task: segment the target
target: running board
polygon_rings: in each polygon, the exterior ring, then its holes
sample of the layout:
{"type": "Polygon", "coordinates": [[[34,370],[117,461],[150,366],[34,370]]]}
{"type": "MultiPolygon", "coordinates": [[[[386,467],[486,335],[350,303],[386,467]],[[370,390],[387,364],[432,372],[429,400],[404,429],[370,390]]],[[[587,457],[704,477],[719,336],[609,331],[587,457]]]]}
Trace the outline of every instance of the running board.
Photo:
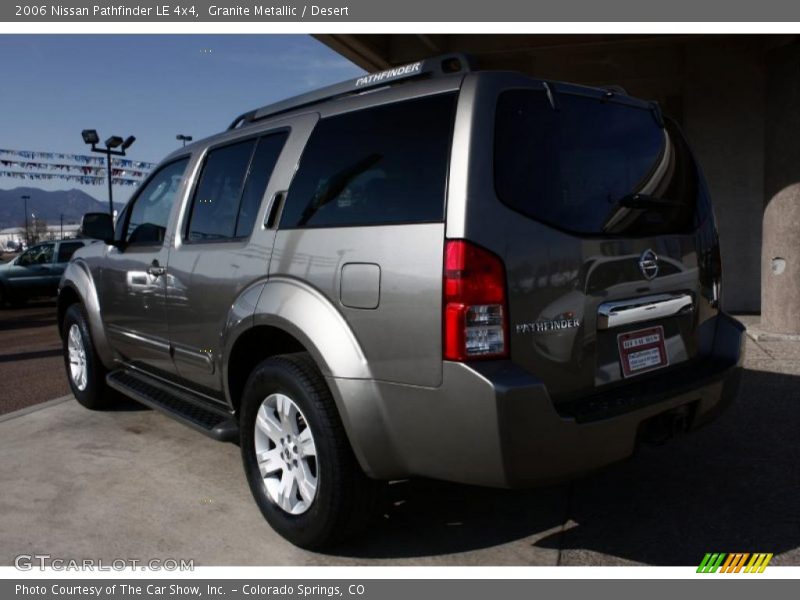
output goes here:
{"type": "Polygon", "coordinates": [[[226,442],[236,442],[239,436],[238,424],[233,415],[222,408],[217,408],[186,390],[178,389],[163,382],[139,372],[126,369],[119,369],[107,374],[106,381],[110,387],[139,402],[163,413],[216,440],[226,442]]]}

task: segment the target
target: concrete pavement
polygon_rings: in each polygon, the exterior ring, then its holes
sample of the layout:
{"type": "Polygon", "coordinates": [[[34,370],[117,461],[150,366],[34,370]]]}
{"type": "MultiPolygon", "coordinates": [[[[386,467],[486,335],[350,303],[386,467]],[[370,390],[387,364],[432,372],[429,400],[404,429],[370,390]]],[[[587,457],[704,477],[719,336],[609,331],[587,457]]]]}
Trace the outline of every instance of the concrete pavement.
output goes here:
{"type": "Polygon", "coordinates": [[[391,503],[362,540],[327,555],[295,549],[271,531],[253,503],[242,472],[238,447],[209,440],[160,414],[129,403],[107,413],[89,412],[68,399],[25,414],[13,413],[0,418],[0,564],[12,564],[15,554],[41,552],[64,558],[192,558],[199,565],[345,565],[349,564],[492,565],[698,564],[706,551],[775,552],[774,564],[800,565],[800,523],[796,504],[800,494],[800,446],[796,427],[800,420],[800,343],[748,341],[747,367],[739,400],[721,419],[706,428],[660,447],[644,447],[633,459],[567,485],[523,492],[495,491],[421,481],[392,485],[391,503]]]}

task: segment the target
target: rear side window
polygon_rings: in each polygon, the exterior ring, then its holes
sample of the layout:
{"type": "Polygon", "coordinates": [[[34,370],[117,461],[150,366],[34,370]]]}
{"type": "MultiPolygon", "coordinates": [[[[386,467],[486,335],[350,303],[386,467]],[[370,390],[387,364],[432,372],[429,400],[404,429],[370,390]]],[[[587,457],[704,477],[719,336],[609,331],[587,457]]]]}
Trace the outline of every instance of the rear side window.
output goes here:
{"type": "Polygon", "coordinates": [[[251,162],[248,178],[243,193],[235,233],[235,237],[246,237],[250,235],[269,180],[288,136],[287,132],[281,132],[260,138],[251,162]]]}
{"type": "Polygon", "coordinates": [[[281,220],[281,228],[330,227],[400,223],[434,222],[443,220],[447,170],[456,96],[452,94],[445,94],[372,108],[324,119],[316,127],[302,156],[299,168],[290,188],[281,220]]]}
{"type": "Polygon", "coordinates": [[[209,151],[193,199],[188,228],[187,239],[191,242],[216,241],[234,238],[239,205],[250,160],[257,141],[253,139],[209,151]]]}
{"type": "Polygon", "coordinates": [[[220,241],[247,237],[251,233],[266,187],[287,137],[287,132],[280,132],[257,139],[251,139],[212,150],[208,153],[193,198],[186,239],[191,242],[220,241]]]}
{"type": "Polygon", "coordinates": [[[567,93],[556,94],[555,111],[542,90],[509,90],[499,96],[496,115],[494,167],[496,192],[502,201],[521,213],[564,230],[586,234],[607,233],[637,235],[684,232],[692,228],[697,186],[696,167],[679,133],[670,126],[661,128],[649,109],[567,93]]]}
{"type": "Polygon", "coordinates": [[[68,262],[76,251],[85,245],[81,242],[62,242],[59,246],[57,260],[56,262],[61,263],[68,262]]]}

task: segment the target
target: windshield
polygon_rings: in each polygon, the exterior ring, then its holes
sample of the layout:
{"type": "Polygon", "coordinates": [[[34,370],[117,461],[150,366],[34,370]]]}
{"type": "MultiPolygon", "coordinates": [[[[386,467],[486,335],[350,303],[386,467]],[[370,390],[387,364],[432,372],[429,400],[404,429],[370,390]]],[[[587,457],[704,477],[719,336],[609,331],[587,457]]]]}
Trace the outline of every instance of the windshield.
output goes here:
{"type": "Polygon", "coordinates": [[[495,140],[495,186],[499,198],[514,209],[533,218],[568,231],[589,234],[611,233],[641,235],[684,232],[692,228],[697,185],[696,169],[683,139],[672,125],[661,128],[650,110],[612,101],[564,93],[555,95],[555,109],[542,90],[510,90],[501,94],[497,106],[495,140]]]}

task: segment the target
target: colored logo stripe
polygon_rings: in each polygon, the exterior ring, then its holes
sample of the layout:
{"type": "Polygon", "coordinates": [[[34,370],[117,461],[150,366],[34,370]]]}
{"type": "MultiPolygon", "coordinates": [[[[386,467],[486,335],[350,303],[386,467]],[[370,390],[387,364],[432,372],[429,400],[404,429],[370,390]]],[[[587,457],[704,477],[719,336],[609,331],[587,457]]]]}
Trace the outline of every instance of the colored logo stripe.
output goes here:
{"type": "Polygon", "coordinates": [[[763,573],[773,556],[773,553],[706,553],[697,570],[698,573],[715,573],[719,570],[720,573],[763,573]]]}
{"type": "Polygon", "coordinates": [[[763,573],[773,556],[773,553],[761,553],[757,554],[754,554],[750,562],[743,572],[747,573],[763,573]]]}
{"type": "Polygon", "coordinates": [[[715,573],[727,555],[724,553],[706,553],[700,565],[697,570],[698,573],[715,573]]]}

